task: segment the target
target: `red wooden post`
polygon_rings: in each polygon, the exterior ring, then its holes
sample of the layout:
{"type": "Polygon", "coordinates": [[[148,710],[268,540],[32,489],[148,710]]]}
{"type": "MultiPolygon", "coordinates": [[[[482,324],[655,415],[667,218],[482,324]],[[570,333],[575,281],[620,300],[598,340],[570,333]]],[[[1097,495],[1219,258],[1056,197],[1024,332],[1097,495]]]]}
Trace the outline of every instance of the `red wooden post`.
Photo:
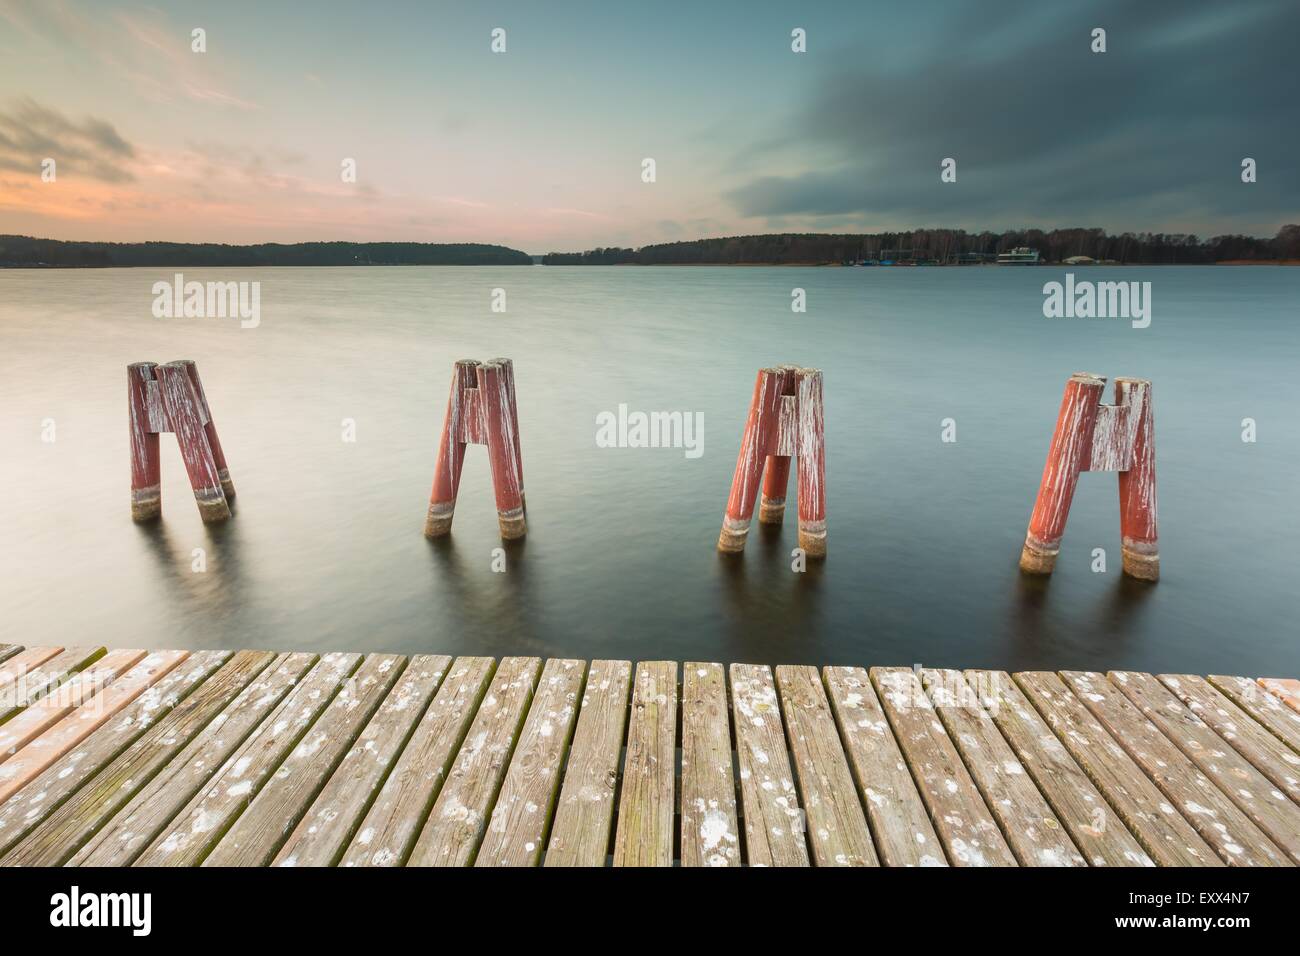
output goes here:
{"type": "Polygon", "coordinates": [[[478,384],[485,439],[488,449],[501,535],[505,539],[523,538],[527,532],[522,497],[522,472],[518,452],[519,446],[515,425],[517,417],[509,387],[510,375],[500,364],[486,363],[478,367],[478,384]]]}
{"type": "Polygon", "coordinates": [[[759,523],[778,525],[783,523],[788,488],[791,457],[782,455],[769,455],[766,460],[759,512],[759,523]]]}
{"type": "Polygon", "coordinates": [[[425,535],[433,539],[450,533],[467,443],[488,445],[501,534],[505,539],[522,538],[526,531],[517,407],[514,390],[513,364],[507,359],[496,359],[483,364],[473,360],[463,360],[456,363],[436,465],[432,492],[425,527],[425,535]]]}
{"type": "Polygon", "coordinates": [[[777,435],[773,445],[773,451],[767,456],[764,467],[764,479],[760,498],[759,523],[778,525],[783,523],[784,513],[788,490],[791,461],[798,449],[780,446],[782,435],[790,439],[796,434],[797,424],[794,420],[800,369],[796,366],[785,365],[778,367],[780,403],[778,415],[777,435]]]}
{"type": "Polygon", "coordinates": [[[785,366],[759,370],[718,544],[720,551],[738,553],[744,549],[761,478],[763,474],[760,522],[778,524],[783,520],[792,457],[798,457],[799,543],[809,557],[824,557],[826,551],[824,443],[822,401],[822,376],[820,370],[785,366]]]}
{"type": "Polygon", "coordinates": [[[1117,471],[1120,496],[1123,572],[1145,580],[1158,580],[1159,566],[1157,543],[1153,423],[1149,381],[1124,378],[1115,380],[1115,405],[1100,405],[1106,379],[1086,373],[1076,373],[1067,383],[1019,565],[1026,572],[1048,574],[1053,570],[1079,474],[1084,471],[1117,471]]]}
{"type": "Polygon", "coordinates": [[[522,459],[520,443],[520,431],[517,410],[514,369],[512,360],[508,358],[495,358],[488,360],[488,364],[501,366],[503,379],[506,385],[513,437],[515,463],[517,467],[519,494],[521,505],[526,514],[526,498],[524,487],[522,469],[522,459]]]}
{"type": "Polygon", "coordinates": [[[225,497],[229,500],[235,498],[235,490],[226,460],[217,432],[195,362],[191,360],[183,360],[179,363],[185,366],[189,377],[193,385],[200,409],[200,413],[205,422],[204,428],[216,467],[221,486],[225,497]]]}
{"type": "Polygon", "coordinates": [[[461,475],[467,441],[464,437],[467,415],[466,392],[477,387],[476,369],[479,363],[474,360],[462,360],[455,363],[445,419],[436,462],[432,492],[424,532],[430,538],[446,535],[450,532],[461,475]]]}
{"type": "Polygon", "coordinates": [[[778,368],[764,368],[757,373],[753,396],[743,435],[730,494],[717,547],[721,551],[734,553],[743,552],[765,461],[774,447],[780,416],[783,371],[778,368]]]}
{"type": "Polygon", "coordinates": [[[170,429],[175,433],[202,518],[208,523],[226,520],[231,516],[209,442],[199,400],[185,363],[173,362],[156,367],[155,371],[163,410],[170,429]]]}
{"type": "Polygon", "coordinates": [[[1021,557],[1020,567],[1027,572],[1049,574],[1053,570],[1079,474],[1088,464],[1098,405],[1105,385],[1105,378],[1085,373],[1076,373],[1067,382],[1021,557]]]}
{"type": "Polygon", "coordinates": [[[1153,413],[1149,381],[1118,377],[1115,381],[1116,405],[1127,406],[1136,419],[1132,426],[1132,455],[1129,468],[1119,472],[1119,493],[1121,520],[1123,571],[1131,576],[1145,580],[1159,580],[1153,413]]]}
{"type": "Polygon", "coordinates": [[[159,435],[152,424],[149,405],[150,387],[154,382],[155,363],[144,362],[128,365],[128,391],[131,465],[131,506],[132,518],[137,521],[145,521],[157,518],[161,512],[159,435]]]}
{"type": "Polygon", "coordinates": [[[822,372],[815,369],[800,370],[798,389],[798,467],[799,545],[809,557],[824,557],[826,553],[826,516],[824,426],[822,372]]]}

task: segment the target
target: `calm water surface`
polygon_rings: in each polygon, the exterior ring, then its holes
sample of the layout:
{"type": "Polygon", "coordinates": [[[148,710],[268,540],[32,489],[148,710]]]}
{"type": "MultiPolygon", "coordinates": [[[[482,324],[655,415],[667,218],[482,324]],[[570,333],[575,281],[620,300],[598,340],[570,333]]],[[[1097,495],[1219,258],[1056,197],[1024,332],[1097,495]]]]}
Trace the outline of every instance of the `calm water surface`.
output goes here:
{"type": "Polygon", "coordinates": [[[199,647],[250,647],[784,662],[1300,674],[1296,474],[1300,461],[1300,268],[1085,269],[1079,277],[1152,281],[1153,325],[1136,331],[1124,320],[1045,320],[1040,287],[1062,270],[617,268],[187,269],[186,278],[261,281],[262,325],[245,331],[232,319],[153,319],[151,286],[171,270],[0,271],[0,641],[199,647]],[[1115,476],[1082,477],[1056,573],[1049,582],[1021,577],[1017,560],[1064,382],[1076,370],[1153,379],[1163,581],[1151,588],[1122,578],[1115,476]],[[756,368],[786,361],[825,369],[829,560],[793,574],[794,521],[774,535],[755,531],[743,559],[721,558],[714,549],[756,368]],[[516,360],[530,531],[525,543],[507,549],[508,572],[492,573],[492,549],[499,547],[485,449],[470,448],[451,540],[431,545],[420,534],[453,360],[502,355],[516,360]],[[139,528],[129,518],[125,370],[129,361],[197,359],[239,492],[233,521],[212,530],[200,524],[173,439],[163,439],[164,520],[139,528]],[[704,456],[688,460],[680,449],[598,449],[595,416],[618,407],[704,413],[704,456]],[[791,314],[790,290],[807,289],[808,314],[791,314]],[[508,313],[489,311],[492,288],[507,289],[508,313]],[[941,419],[956,419],[957,443],[940,442],[941,419]],[[1257,421],[1258,442],[1241,442],[1244,417],[1257,421]],[[1093,548],[1106,549],[1108,572],[1091,571],[1093,548]],[[342,441],[342,420],[356,420],[356,442],[342,441]],[[207,552],[207,572],[190,570],[198,548],[207,552]]]}

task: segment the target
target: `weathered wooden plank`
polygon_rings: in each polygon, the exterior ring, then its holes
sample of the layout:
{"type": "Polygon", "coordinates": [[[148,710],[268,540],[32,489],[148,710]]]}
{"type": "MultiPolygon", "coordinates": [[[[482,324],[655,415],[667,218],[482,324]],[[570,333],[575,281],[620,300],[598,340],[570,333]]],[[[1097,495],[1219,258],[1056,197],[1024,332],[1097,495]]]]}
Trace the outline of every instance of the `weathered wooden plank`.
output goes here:
{"type": "Polygon", "coordinates": [[[265,866],[270,862],[372,716],[405,667],[406,659],[400,655],[378,654],[367,656],[289,754],[280,762],[274,773],[203,860],[202,866],[265,866]]]}
{"type": "Polygon", "coordinates": [[[957,751],[940,722],[915,673],[909,669],[873,667],[869,673],[904,757],[913,775],[950,862],[956,866],[1015,866],[1016,860],[957,751]]]}
{"type": "Polygon", "coordinates": [[[1087,866],[1086,862],[1046,801],[960,671],[943,669],[921,670],[921,680],[939,717],[1020,864],[1026,866],[1087,866]]]}
{"type": "Polygon", "coordinates": [[[1006,672],[966,671],[968,684],[976,691],[989,714],[1042,794],[1092,866],[1155,866],[1154,862],[1110,807],[1105,798],[1047,725],[1006,672]]]}
{"type": "Polygon", "coordinates": [[[865,807],[876,850],[886,866],[946,866],[947,862],[923,801],[918,792],[865,669],[854,667],[825,667],[823,674],[830,702],[860,796],[865,807]]]}
{"type": "Polygon", "coordinates": [[[674,661],[639,662],[635,676],[613,858],[614,866],[672,866],[674,853],[675,764],[677,701],[677,665],[674,661]]]}
{"type": "Polygon", "coordinates": [[[547,661],[475,860],[475,866],[537,866],[540,862],[560,782],[561,770],[575,722],[578,697],[582,687],[586,668],[585,661],[552,659],[547,661]]]}
{"type": "Polygon", "coordinates": [[[192,799],[317,660],[316,655],[308,653],[269,655],[269,664],[234,693],[214,698],[206,726],[188,736],[182,747],[129,797],[69,861],[74,865],[125,866],[134,861],[192,799]]]}
{"type": "Polygon", "coordinates": [[[0,644],[0,664],[12,657],[23,651],[25,649],[18,645],[0,644]]]}
{"type": "Polygon", "coordinates": [[[731,664],[730,673],[738,765],[744,821],[746,861],[752,866],[809,866],[810,862],[805,837],[803,812],[799,804],[788,754],[779,701],[770,669],[761,665],[731,664]]]}
{"type": "Polygon", "coordinates": [[[1105,797],[1111,807],[1157,864],[1168,866],[1222,866],[1217,855],[1190,824],[1179,814],[1142,770],[1070,690],[1057,674],[1050,672],[1021,672],[1013,675],[1014,680],[1070,753],[1105,797]]]}
{"type": "Polygon", "coordinates": [[[87,780],[108,764],[233,656],[224,650],[194,653],[182,667],[175,668],[145,690],[125,711],[91,733],[0,805],[0,856],[37,826],[87,780]]]}
{"type": "MultiPolygon", "coordinates": [[[[150,654],[124,675],[102,691],[91,706],[78,707],[42,733],[14,756],[0,765],[0,804],[117,714],[148,688],[188,657],[188,651],[158,651],[150,654]]],[[[7,732],[25,713],[4,728],[7,732]]]]}
{"type": "Polygon", "coordinates": [[[724,667],[717,663],[686,662],[683,667],[682,688],[682,738],[680,832],[681,866],[740,866],[742,861],[737,816],[729,712],[724,667]]]}
{"type": "Polygon", "coordinates": [[[580,711],[560,794],[544,866],[604,866],[609,851],[620,756],[626,731],[632,665],[626,661],[597,660],[592,662],[584,689],[580,711]]]}
{"type": "Polygon", "coordinates": [[[1257,683],[1264,689],[1276,697],[1294,711],[1300,714],[1300,680],[1288,678],[1258,678],[1257,683]]]}
{"type": "Polygon", "coordinates": [[[340,862],[345,866],[400,866],[406,862],[444,782],[446,775],[488,688],[495,668],[495,660],[483,657],[458,657],[405,747],[340,862]]]}
{"type": "Polygon", "coordinates": [[[415,655],[374,716],[367,724],[323,789],[276,856],[273,866],[328,866],[336,864],[346,849],[451,664],[449,656],[415,655]]]}
{"type": "Polygon", "coordinates": [[[1300,754],[1300,715],[1287,708],[1278,698],[1264,690],[1255,681],[1240,677],[1210,675],[1207,680],[1259,723],[1276,736],[1295,752],[1300,754]]]}
{"type": "Polygon", "coordinates": [[[145,656],[145,650],[114,650],[84,669],[73,674],[0,727],[0,766],[73,711],[92,700],[99,692],[145,656]]]}
{"type": "Polygon", "coordinates": [[[436,866],[469,866],[484,835],[484,830],[535,688],[542,662],[538,658],[509,657],[503,658],[419,837],[409,859],[409,865],[436,866]]]}
{"type": "Polygon", "coordinates": [[[1300,756],[1204,679],[1194,675],[1160,675],[1159,680],[1186,706],[1224,739],[1277,787],[1294,801],[1300,804],[1300,756]]]}
{"type": "Polygon", "coordinates": [[[4,724],[43,697],[49,694],[106,653],[106,647],[68,647],[36,666],[20,671],[16,667],[19,658],[12,659],[5,667],[6,674],[17,673],[11,680],[0,680],[0,724],[4,724]]]}
{"type": "Polygon", "coordinates": [[[218,769],[136,860],[135,866],[198,866],[249,804],[330,703],[362,660],[360,654],[335,652],[324,655],[218,769]]]}
{"type": "Polygon", "coordinates": [[[11,686],[21,677],[63,652],[65,648],[61,646],[38,646],[22,649],[7,657],[0,666],[0,703],[4,700],[7,692],[11,696],[14,692],[11,686]]]}
{"type": "Polygon", "coordinates": [[[815,863],[819,866],[879,866],[866,820],[819,674],[815,667],[783,665],[776,668],[776,681],[783,709],[787,736],[794,759],[801,802],[807,813],[806,828],[815,863]]]}
{"type": "Polygon", "coordinates": [[[1153,722],[1101,673],[1064,671],[1060,674],[1079,698],[1166,796],[1228,864],[1242,866],[1268,866],[1289,865],[1286,856],[1153,722]]]}
{"type": "Polygon", "coordinates": [[[1194,713],[1152,675],[1134,672],[1110,672],[1110,681],[1207,777],[1293,862],[1300,862],[1300,808],[1239,753],[1194,713]]]}
{"type": "Polygon", "coordinates": [[[26,797],[46,784],[57,785],[50,777],[74,766],[73,777],[94,774],[87,783],[56,807],[43,803],[45,817],[2,862],[47,866],[62,865],[143,787],[251,681],[275,658],[270,652],[239,652],[170,707],[160,706],[157,713],[140,718],[148,726],[143,734],[129,724],[135,707],[125,717],[94,734],[68,756],[53,765],[6,804],[6,808],[21,802],[36,803],[36,797],[26,797]],[[118,737],[122,733],[135,735],[127,745],[118,737]]]}

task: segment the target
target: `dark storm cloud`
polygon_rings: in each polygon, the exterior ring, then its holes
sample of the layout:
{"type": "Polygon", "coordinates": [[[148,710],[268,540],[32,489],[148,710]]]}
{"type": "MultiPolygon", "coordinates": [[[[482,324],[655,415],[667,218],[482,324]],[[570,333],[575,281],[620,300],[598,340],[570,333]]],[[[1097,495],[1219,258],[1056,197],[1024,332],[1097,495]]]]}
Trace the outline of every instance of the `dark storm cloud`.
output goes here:
{"type": "Polygon", "coordinates": [[[0,168],[40,175],[42,161],[47,157],[56,160],[58,174],[72,173],[108,182],[121,182],[134,178],[125,164],[136,155],[133,146],[120,136],[112,124],[92,117],[77,122],[28,98],[17,100],[8,110],[0,110],[0,168]]]}
{"type": "Polygon", "coordinates": [[[1296,37],[1300,37],[1300,2],[1209,4],[1125,1],[1080,8],[1073,5],[1045,11],[1041,3],[965,4],[941,20],[940,37],[900,68],[872,58],[870,40],[823,71],[806,109],[788,120],[787,158],[809,148],[821,167],[801,174],[753,179],[727,194],[742,214],[763,218],[856,215],[879,226],[958,225],[995,228],[1027,223],[1159,229],[1189,224],[1266,232],[1300,217],[1300,119],[1296,37]],[[1259,182],[1243,186],[1239,168],[1244,156],[1259,162],[1259,182]],[[958,160],[957,184],[940,183],[940,161],[947,156],[958,160]],[[1107,29],[1107,53],[1092,54],[1089,37],[1094,26],[1107,29]]]}

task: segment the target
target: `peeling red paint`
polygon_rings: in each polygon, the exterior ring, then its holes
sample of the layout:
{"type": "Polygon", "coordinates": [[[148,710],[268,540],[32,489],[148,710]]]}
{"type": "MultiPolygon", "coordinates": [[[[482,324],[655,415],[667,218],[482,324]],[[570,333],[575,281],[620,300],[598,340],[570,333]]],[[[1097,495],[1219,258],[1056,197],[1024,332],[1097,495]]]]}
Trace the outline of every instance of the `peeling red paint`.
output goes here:
{"type": "Polygon", "coordinates": [[[820,557],[825,555],[825,474],[821,371],[787,365],[758,371],[718,545],[720,551],[743,552],[762,476],[761,522],[776,524],[783,520],[792,457],[797,459],[797,482],[799,509],[799,542],[809,556],[820,557]]]}
{"type": "Polygon", "coordinates": [[[1150,580],[1158,579],[1153,421],[1150,382],[1127,378],[1115,379],[1115,405],[1100,405],[1106,378],[1086,373],[1075,373],[1067,383],[1021,557],[1021,568],[1031,573],[1052,573],[1080,472],[1087,471],[1118,472],[1124,573],[1150,580]]]}
{"type": "Polygon", "coordinates": [[[160,480],[160,454],[158,433],[150,415],[149,398],[154,378],[155,363],[144,362],[128,365],[128,391],[131,467],[131,506],[133,519],[139,521],[151,520],[161,514],[160,480]]]}
{"type": "Polygon", "coordinates": [[[450,533],[467,444],[485,444],[488,449],[501,534],[504,539],[522,538],[526,533],[522,468],[513,365],[509,359],[495,359],[485,363],[465,359],[456,363],[435,469],[434,481],[425,526],[425,535],[432,538],[450,533]]]}
{"type": "Polygon", "coordinates": [[[136,521],[155,519],[161,512],[159,434],[165,432],[175,433],[202,518],[206,522],[221,521],[231,517],[227,498],[233,497],[234,489],[198,373],[194,362],[186,360],[160,365],[148,362],[128,365],[128,393],[131,457],[132,515],[136,521]]]}

